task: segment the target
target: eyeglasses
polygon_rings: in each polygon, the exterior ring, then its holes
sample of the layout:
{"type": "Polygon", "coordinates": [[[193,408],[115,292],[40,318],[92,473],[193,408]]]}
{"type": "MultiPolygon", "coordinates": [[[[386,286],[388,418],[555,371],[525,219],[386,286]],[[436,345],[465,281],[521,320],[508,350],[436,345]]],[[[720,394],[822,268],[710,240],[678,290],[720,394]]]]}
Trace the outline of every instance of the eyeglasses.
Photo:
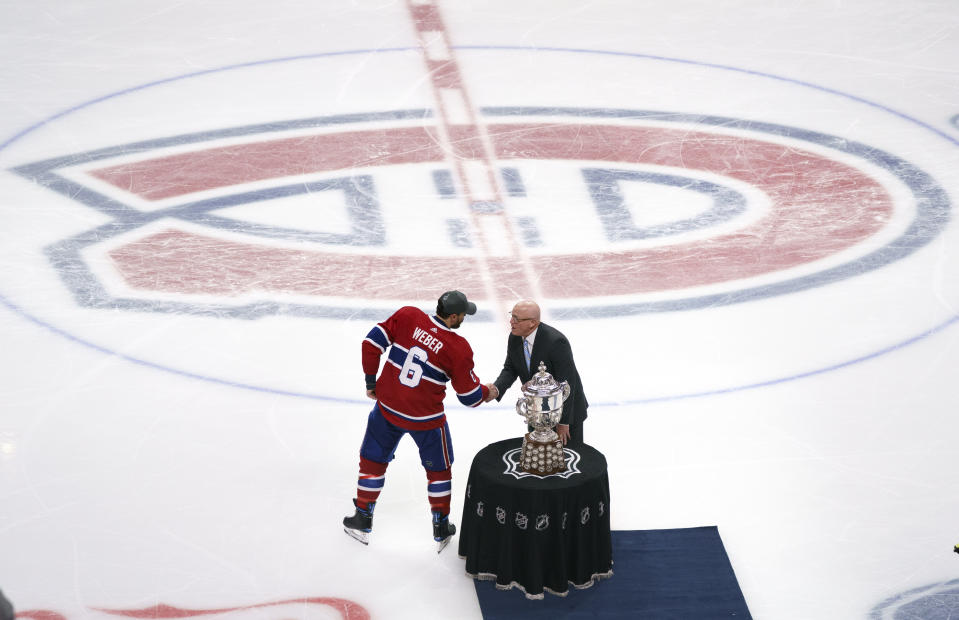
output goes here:
{"type": "Polygon", "coordinates": [[[514,322],[519,323],[524,321],[535,320],[535,317],[523,318],[519,318],[514,315],[510,313],[506,316],[508,316],[510,322],[514,322]]]}

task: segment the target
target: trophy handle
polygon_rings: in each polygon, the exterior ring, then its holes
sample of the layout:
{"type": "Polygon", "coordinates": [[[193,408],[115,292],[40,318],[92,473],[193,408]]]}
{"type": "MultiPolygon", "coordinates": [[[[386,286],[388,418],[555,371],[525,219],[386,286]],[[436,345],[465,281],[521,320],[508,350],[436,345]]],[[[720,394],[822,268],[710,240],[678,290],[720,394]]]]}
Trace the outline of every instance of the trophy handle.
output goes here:
{"type": "Polygon", "coordinates": [[[516,405],[516,410],[518,414],[524,417],[528,417],[528,402],[525,398],[518,401],[516,405]]]}
{"type": "Polygon", "coordinates": [[[572,389],[568,382],[563,382],[562,386],[563,392],[563,401],[567,400],[571,393],[572,389]]]}

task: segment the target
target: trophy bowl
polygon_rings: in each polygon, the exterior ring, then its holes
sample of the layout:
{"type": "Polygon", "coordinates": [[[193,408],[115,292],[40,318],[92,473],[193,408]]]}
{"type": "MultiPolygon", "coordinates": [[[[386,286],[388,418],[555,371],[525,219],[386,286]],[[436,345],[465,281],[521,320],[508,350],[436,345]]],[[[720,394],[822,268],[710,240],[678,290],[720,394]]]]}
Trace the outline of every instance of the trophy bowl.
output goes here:
{"type": "Polygon", "coordinates": [[[524,436],[520,466],[524,471],[546,475],[565,470],[566,466],[562,443],[554,429],[562,417],[564,401],[570,396],[571,388],[566,380],[558,383],[546,369],[545,363],[540,362],[537,373],[522,386],[522,395],[518,400],[516,406],[517,413],[525,418],[527,423],[533,430],[524,436]]]}
{"type": "Polygon", "coordinates": [[[528,424],[541,434],[555,428],[562,416],[562,401],[561,394],[546,396],[526,396],[517,403],[517,412],[526,419],[528,424]]]}

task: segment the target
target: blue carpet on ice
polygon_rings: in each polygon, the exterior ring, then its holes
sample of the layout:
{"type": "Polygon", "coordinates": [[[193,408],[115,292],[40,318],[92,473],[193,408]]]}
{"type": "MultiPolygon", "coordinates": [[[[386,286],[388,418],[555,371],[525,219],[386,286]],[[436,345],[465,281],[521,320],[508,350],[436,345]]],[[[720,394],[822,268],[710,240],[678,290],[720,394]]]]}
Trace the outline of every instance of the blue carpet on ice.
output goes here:
{"type": "Polygon", "coordinates": [[[654,620],[714,620],[724,618],[750,619],[750,614],[716,526],[681,529],[622,531],[612,531],[613,576],[584,590],[571,589],[565,598],[547,593],[544,600],[528,600],[520,589],[497,590],[493,581],[475,581],[476,590],[485,620],[510,619],[622,618],[634,618],[654,620]]]}

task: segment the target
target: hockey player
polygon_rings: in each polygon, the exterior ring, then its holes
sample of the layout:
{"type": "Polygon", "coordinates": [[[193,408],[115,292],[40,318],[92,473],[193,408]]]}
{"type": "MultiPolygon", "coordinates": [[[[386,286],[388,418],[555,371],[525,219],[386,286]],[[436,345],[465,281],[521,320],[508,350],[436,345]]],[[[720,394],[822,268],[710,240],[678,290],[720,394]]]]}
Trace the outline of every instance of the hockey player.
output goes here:
{"type": "Polygon", "coordinates": [[[447,545],[456,528],[449,520],[453,450],[443,405],[448,380],[461,403],[473,408],[487,400],[489,392],[473,372],[473,352],[468,342],[453,331],[461,325],[467,315],[476,313],[476,306],[460,291],[447,291],[438,300],[435,316],[431,316],[412,306],[402,307],[386,320],[373,327],[362,343],[362,365],[366,380],[367,397],[377,401],[368,418],[367,427],[360,451],[359,476],[354,515],[343,520],[346,533],[365,544],[369,543],[374,507],[385,482],[385,472],[403,435],[409,434],[418,445],[421,462],[426,471],[434,537],[438,554],[447,545]],[[378,379],[376,375],[383,352],[388,355],[378,379]]]}

